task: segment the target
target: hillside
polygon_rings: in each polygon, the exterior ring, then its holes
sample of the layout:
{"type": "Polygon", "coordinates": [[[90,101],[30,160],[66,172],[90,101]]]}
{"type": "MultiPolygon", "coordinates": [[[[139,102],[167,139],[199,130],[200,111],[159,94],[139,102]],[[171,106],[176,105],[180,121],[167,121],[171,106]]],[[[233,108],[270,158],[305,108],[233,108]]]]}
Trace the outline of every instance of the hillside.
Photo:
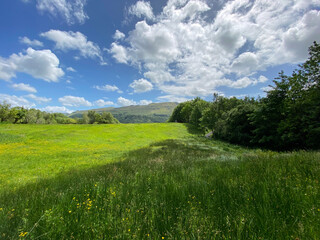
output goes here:
{"type": "MultiPolygon", "coordinates": [[[[157,123],[166,122],[171,115],[174,109],[178,104],[174,102],[166,102],[164,103],[154,103],[147,105],[141,105],[129,106],[117,108],[110,107],[106,108],[90,109],[99,113],[105,112],[109,112],[122,123],[157,123]]],[[[84,113],[90,110],[85,110],[83,111],[77,111],[70,114],[69,117],[74,118],[81,118],[84,113]]]]}

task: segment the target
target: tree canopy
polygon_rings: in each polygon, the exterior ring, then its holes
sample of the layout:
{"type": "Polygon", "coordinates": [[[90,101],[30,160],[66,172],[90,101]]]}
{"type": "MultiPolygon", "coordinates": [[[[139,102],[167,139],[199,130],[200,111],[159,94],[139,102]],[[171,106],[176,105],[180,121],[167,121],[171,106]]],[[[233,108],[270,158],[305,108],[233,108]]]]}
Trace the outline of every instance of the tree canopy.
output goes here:
{"type": "Polygon", "coordinates": [[[213,137],[248,146],[257,146],[266,148],[279,150],[302,149],[320,149],[320,143],[320,45],[315,42],[309,49],[309,58],[294,71],[291,76],[285,75],[283,71],[279,73],[278,77],[274,79],[272,89],[268,91],[266,97],[258,99],[248,98],[242,99],[222,97],[214,93],[213,102],[207,102],[198,98],[190,101],[179,104],[175,109],[169,121],[190,123],[202,130],[208,130],[213,131],[213,137]]]}

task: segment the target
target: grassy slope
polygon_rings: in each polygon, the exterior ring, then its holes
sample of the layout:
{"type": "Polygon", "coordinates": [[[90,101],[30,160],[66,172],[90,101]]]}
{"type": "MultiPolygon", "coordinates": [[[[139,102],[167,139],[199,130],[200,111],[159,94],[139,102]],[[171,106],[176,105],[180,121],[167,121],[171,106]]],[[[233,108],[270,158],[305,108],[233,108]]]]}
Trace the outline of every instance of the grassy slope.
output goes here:
{"type": "MultiPolygon", "coordinates": [[[[120,147],[112,155],[120,160],[98,166],[89,162],[85,167],[54,175],[50,178],[42,178],[38,182],[22,185],[16,182],[20,189],[1,192],[0,200],[0,239],[18,239],[20,234],[29,239],[317,239],[320,234],[320,191],[319,183],[320,173],[319,152],[278,153],[244,149],[239,147],[194,136],[190,136],[183,125],[143,125],[132,125],[132,135],[141,136],[141,139],[133,137],[132,141],[136,140],[147,141],[138,150],[135,141],[131,151],[126,151],[121,143],[114,143],[120,147]],[[173,139],[169,140],[161,134],[159,139],[151,133],[164,126],[173,139]],[[143,136],[152,136],[154,140],[146,140],[143,136]],[[118,150],[123,154],[115,154],[118,150]]],[[[39,140],[46,136],[46,141],[66,144],[65,149],[72,149],[73,154],[82,149],[81,144],[67,146],[75,142],[81,142],[83,136],[88,137],[93,145],[102,143],[104,138],[96,134],[103,130],[98,126],[92,126],[96,131],[88,130],[87,134],[80,134],[76,126],[56,126],[50,130],[40,131],[37,126],[23,126],[20,133],[27,132],[25,137],[33,141],[39,140]],[[69,133],[65,134],[65,128],[69,129],[69,133]]],[[[88,149],[74,156],[88,156],[87,160],[94,158],[94,151],[88,149]]],[[[4,141],[11,145],[19,139],[7,136],[4,141]]],[[[116,141],[122,141],[116,136],[120,129],[112,129],[116,141]]],[[[107,162],[110,155],[106,154],[101,160],[107,162]]],[[[46,162],[55,161],[54,157],[48,157],[46,162]]],[[[29,165],[25,172],[32,170],[29,165]]],[[[1,133],[11,133],[2,129],[1,133]]],[[[20,157],[18,153],[11,159],[20,157]]],[[[21,158],[20,162],[28,162],[21,158]]],[[[30,160],[33,156],[28,154],[30,160]]]]}
{"type": "MultiPolygon", "coordinates": [[[[147,105],[141,105],[131,106],[116,108],[107,108],[91,109],[99,113],[105,112],[106,111],[111,113],[115,116],[120,116],[118,115],[125,116],[147,116],[155,118],[160,115],[163,116],[158,118],[160,119],[168,119],[172,113],[174,109],[178,104],[178,103],[171,102],[167,102],[165,103],[154,103],[147,105]]],[[[79,117],[81,118],[83,113],[88,111],[77,111],[71,114],[70,113],[70,117],[79,117]]]]}

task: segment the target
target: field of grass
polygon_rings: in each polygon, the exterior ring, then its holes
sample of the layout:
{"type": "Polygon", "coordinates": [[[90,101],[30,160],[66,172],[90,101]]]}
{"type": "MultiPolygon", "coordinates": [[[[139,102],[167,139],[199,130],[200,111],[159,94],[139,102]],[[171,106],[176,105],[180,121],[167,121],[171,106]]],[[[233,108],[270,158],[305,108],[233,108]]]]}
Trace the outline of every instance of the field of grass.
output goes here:
{"type": "Polygon", "coordinates": [[[320,152],[306,152],[280,153],[248,149],[216,141],[209,140],[189,133],[186,125],[178,124],[131,124],[127,125],[78,125],[74,126],[0,125],[0,239],[302,239],[320,239],[320,152]]]}

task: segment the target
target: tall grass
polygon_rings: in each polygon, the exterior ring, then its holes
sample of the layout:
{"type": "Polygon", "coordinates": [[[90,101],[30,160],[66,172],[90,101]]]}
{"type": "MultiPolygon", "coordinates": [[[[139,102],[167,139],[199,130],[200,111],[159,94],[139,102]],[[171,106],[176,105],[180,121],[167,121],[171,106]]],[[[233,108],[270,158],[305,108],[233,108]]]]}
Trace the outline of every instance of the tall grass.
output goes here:
{"type": "Polygon", "coordinates": [[[320,200],[319,183],[320,171],[319,152],[303,152],[285,153],[265,152],[257,150],[250,150],[198,137],[189,137],[183,140],[167,140],[159,141],[148,146],[125,153],[118,161],[85,169],[72,170],[22,186],[16,190],[2,192],[0,196],[0,239],[188,239],[320,239],[320,200]]]}

